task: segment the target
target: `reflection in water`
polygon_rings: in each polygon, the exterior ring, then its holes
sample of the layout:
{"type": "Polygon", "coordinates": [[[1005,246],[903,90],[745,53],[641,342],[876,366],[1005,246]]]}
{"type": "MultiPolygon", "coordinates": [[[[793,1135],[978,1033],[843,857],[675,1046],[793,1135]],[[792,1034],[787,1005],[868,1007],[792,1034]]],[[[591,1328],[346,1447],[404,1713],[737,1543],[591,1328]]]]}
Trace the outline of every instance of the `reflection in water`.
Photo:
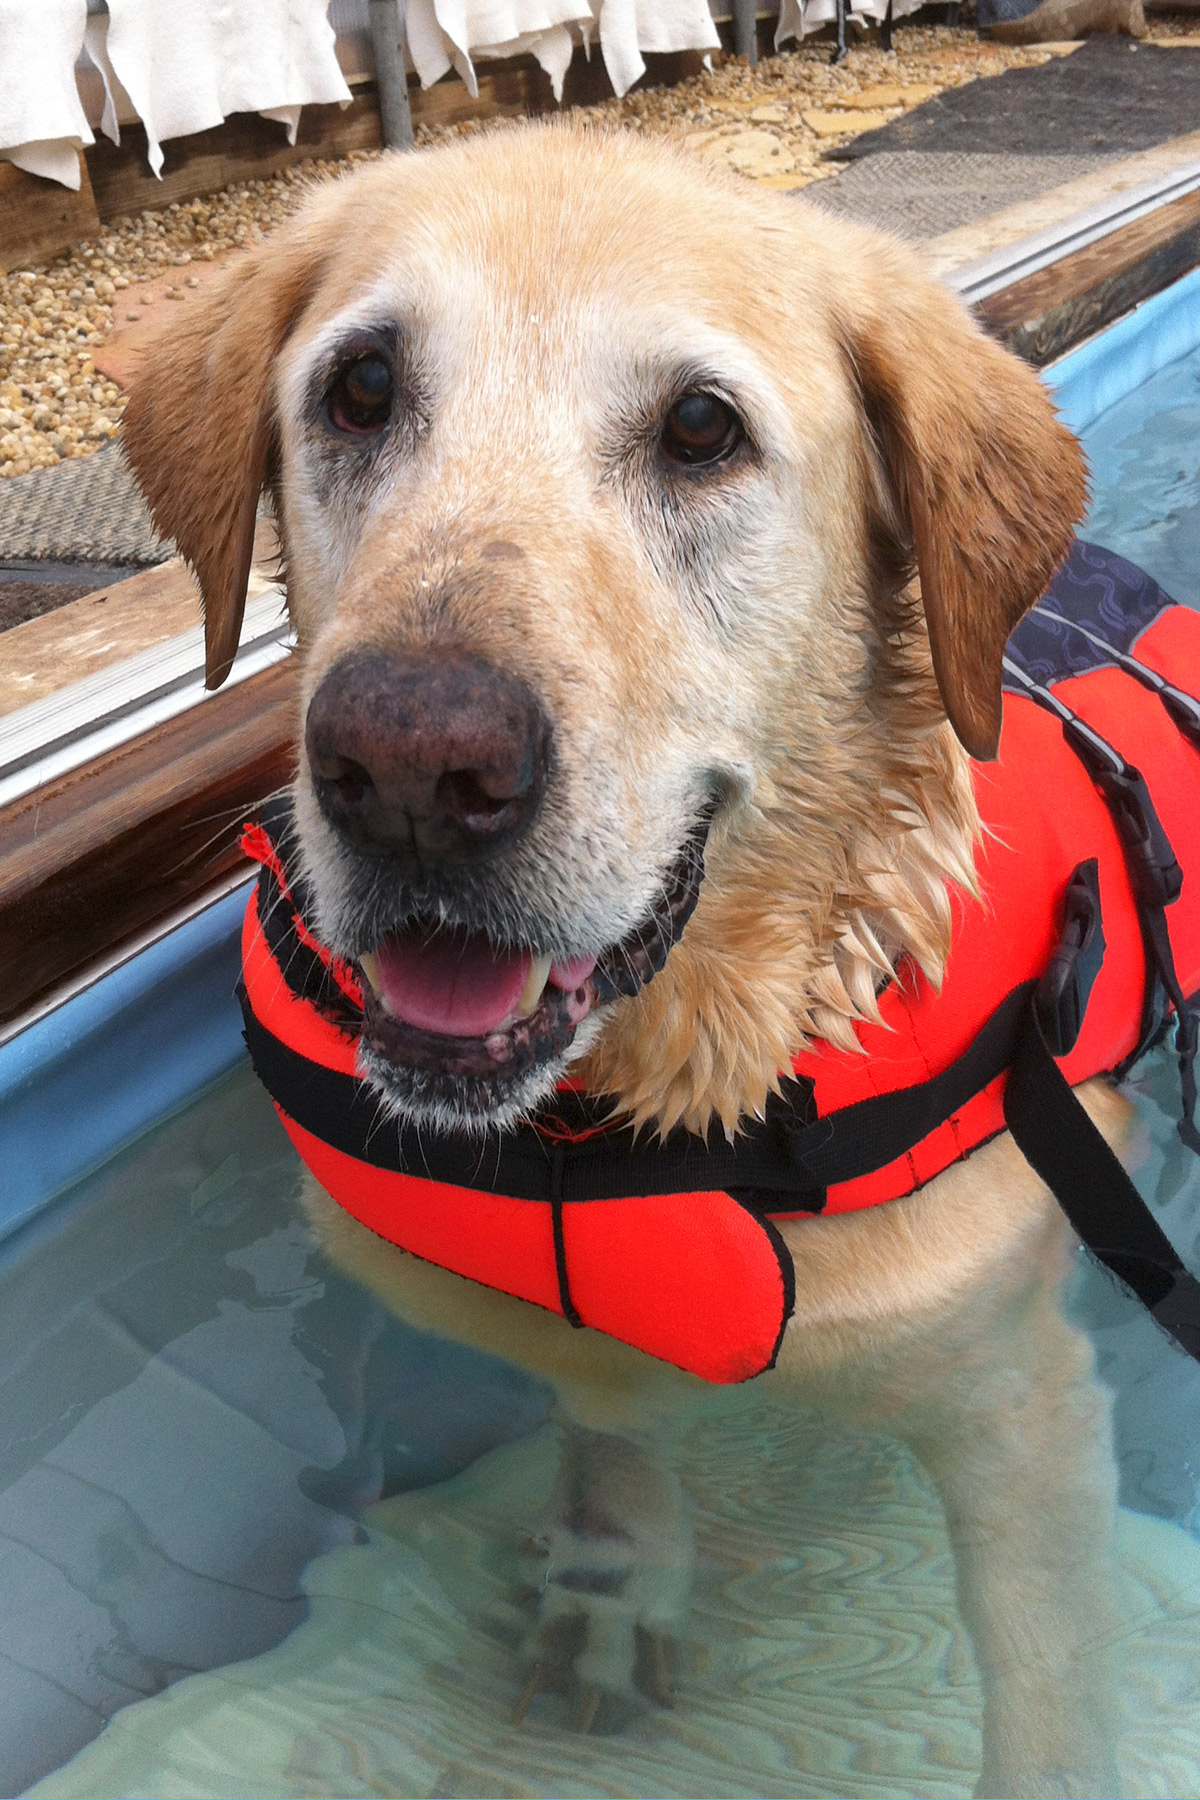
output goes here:
{"type": "MultiPolygon", "coordinates": [[[[980,1762],[978,1674],[957,1614],[945,1520],[927,1477],[891,1438],[834,1430],[748,1386],[697,1419],[680,1440],[676,1468],[687,1511],[668,1532],[604,1533],[603,1482],[549,1414],[550,1395],[516,1370],[407,1330],[320,1258],[296,1202],[297,1168],[269,1107],[247,1072],[239,1072],[124,1153],[8,1248],[0,1273],[0,1457],[6,1679],[0,1687],[0,1788],[13,1793],[73,1757],[37,1790],[47,1794],[793,1795],[962,1794],[980,1762]],[[522,1698],[536,1614],[560,1552],[549,1498],[566,1487],[590,1518],[594,1560],[571,1574],[600,1606],[633,1579],[658,1592],[672,1646],[638,1645],[640,1688],[674,1699],[599,1710],[586,1737],[575,1731],[580,1696],[561,1692],[553,1656],[522,1698]],[[678,1545],[694,1532],[689,1603],[682,1607],[678,1545]]],[[[1093,1334],[1103,1377],[1114,1390],[1123,1509],[1119,1534],[1128,1793],[1200,1792],[1200,1546],[1196,1542],[1200,1373],[1104,1275],[1082,1266],[1071,1303],[1093,1334]]],[[[1097,490],[1086,534],[1146,566],[1175,597],[1200,605],[1200,357],[1165,372],[1096,424],[1089,444],[1097,490]]],[[[1159,1053],[1133,1079],[1145,1145],[1138,1179],[1186,1260],[1200,1270],[1200,1170],[1176,1138],[1177,1073],[1159,1053]]]]}
{"type": "Polygon", "coordinates": [[[0,1271],[0,1589],[4,1592],[3,1678],[0,1682],[0,1792],[17,1792],[90,1740],[114,1711],[191,1673],[253,1655],[276,1643],[307,1616],[300,1576],[311,1558],[360,1536],[359,1515],[382,1495],[442,1479],[545,1417],[546,1395],[516,1372],[405,1330],[318,1256],[298,1207],[296,1161],[269,1104],[247,1069],[207,1090],[188,1110],[133,1145],[5,1248],[0,1271]]]}

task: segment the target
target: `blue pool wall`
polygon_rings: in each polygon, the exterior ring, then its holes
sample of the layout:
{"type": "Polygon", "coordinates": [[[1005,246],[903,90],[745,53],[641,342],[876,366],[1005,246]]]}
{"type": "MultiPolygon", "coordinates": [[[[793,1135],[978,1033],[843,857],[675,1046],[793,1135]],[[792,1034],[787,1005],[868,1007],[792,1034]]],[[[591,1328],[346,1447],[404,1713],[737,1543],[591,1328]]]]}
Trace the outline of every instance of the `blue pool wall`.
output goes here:
{"type": "Polygon", "coordinates": [[[0,1240],[9,1235],[58,1193],[107,1160],[117,1150],[188,1102],[200,1089],[232,1067],[243,1052],[240,1012],[233,994],[240,966],[240,924],[251,883],[247,882],[0,1046],[0,1143],[5,1146],[3,1185],[0,1189],[0,1240]]]}
{"type": "MultiPolygon", "coordinates": [[[[11,1234],[66,1188],[107,1160],[113,1153],[190,1101],[201,1088],[233,1067],[243,1054],[240,1012],[233,994],[239,965],[239,927],[249,888],[246,883],[0,1047],[0,1141],[5,1147],[5,1184],[0,1194],[0,1240],[11,1234]]],[[[1082,437],[1107,410],[1162,370],[1200,346],[1200,268],[1042,372],[1063,419],[1082,437]]]]}
{"type": "Polygon", "coordinates": [[[1066,424],[1082,438],[1106,411],[1140,387],[1166,367],[1200,347],[1200,267],[1043,371],[1043,377],[1066,424]]]}

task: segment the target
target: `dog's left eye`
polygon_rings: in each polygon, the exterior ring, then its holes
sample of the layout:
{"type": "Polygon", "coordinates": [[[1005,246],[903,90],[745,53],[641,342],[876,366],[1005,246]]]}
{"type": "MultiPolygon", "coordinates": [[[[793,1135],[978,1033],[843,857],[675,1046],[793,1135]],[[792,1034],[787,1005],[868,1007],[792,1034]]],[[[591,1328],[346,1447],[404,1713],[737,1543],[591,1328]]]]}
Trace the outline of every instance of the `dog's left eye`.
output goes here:
{"type": "Polygon", "coordinates": [[[339,370],[328,395],[331,421],[337,429],[361,434],[380,430],[387,423],[391,410],[394,384],[391,370],[383,355],[374,351],[359,356],[339,370]]]}
{"type": "Polygon", "coordinates": [[[693,467],[713,464],[727,459],[744,440],[744,430],[740,419],[728,404],[712,393],[697,392],[685,395],[673,405],[664,418],[660,435],[661,448],[667,460],[693,467]]]}

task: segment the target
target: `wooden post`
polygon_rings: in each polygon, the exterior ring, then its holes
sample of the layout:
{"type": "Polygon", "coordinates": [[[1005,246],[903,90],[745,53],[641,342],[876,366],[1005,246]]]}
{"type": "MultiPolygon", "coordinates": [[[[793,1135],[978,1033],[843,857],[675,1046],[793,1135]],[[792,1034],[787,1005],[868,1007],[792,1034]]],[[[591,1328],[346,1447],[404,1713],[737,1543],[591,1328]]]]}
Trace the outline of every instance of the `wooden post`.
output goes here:
{"type": "Polygon", "coordinates": [[[402,40],[406,23],[406,0],[370,0],[369,10],[383,142],[389,148],[407,149],[412,147],[414,139],[402,40]]]}
{"type": "Polygon", "coordinates": [[[732,6],[734,27],[734,47],[737,55],[747,57],[751,68],[757,65],[757,0],[733,0],[732,6]]]}

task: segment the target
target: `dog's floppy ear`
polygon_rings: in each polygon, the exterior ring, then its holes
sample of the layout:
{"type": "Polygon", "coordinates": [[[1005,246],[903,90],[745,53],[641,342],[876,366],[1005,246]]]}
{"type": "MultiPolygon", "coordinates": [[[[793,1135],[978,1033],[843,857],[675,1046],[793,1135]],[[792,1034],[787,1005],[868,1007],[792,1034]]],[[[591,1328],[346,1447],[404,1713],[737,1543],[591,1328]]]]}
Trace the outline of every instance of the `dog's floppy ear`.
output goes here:
{"type": "Polygon", "coordinates": [[[204,606],[207,688],[217,688],[228,674],[238,646],[253,548],[257,504],[265,479],[274,430],[271,400],[271,367],[310,291],[319,267],[318,254],[306,237],[289,235],[243,257],[187,306],[174,333],[151,347],[136,372],[123,422],[127,455],[162,535],[174,539],[199,580],[204,606]]]}
{"type": "Polygon", "coordinates": [[[1077,441],[1059,421],[1038,378],[1013,356],[985,337],[946,288],[913,275],[890,245],[879,253],[883,268],[848,292],[849,334],[846,343],[916,560],[935,674],[948,718],[968,753],[984,760],[996,756],[1001,728],[1001,660],[1009,633],[1042,593],[1067,549],[1086,502],[1086,468],[1077,441]]]}

